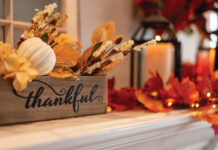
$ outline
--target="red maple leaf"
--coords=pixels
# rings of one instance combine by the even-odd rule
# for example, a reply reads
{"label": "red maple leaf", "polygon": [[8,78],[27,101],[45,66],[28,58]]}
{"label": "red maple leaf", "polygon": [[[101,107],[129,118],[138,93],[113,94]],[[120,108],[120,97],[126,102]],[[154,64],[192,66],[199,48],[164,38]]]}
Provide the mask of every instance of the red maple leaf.
{"label": "red maple leaf", "polygon": [[215,95],[218,96],[218,79],[213,79],[212,82],[212,90]]}
{"label": "red maple leaf", "polygon": [[112,108],[112,110],[120,111],[123,110],[137,109],[142,108],[142,106],[137,100],[137,98],[135,94],[135,89],[130,87],[123,88],[119,90],[114,89],[114,85],[115,83],[114,78],[108,80],[108,106]]}
{"label": "red maple leaf", "polygon": [[183,79],[181,83],[179,82],[178,78],[172,77],[168,80],[167,84],[169,89],[168,92],[169,97],[177,99],[175,103],[180,104],[191,104],[195,102],[200,101],[199,96],[199,92],[196,90],[195,83],[189,80],[189,78],[187,78]]}
{"label": "red maple leaf", "polygon": [[115,85],[115,77],[114,77],[110,79],[108,79],[108,88],[109,90],[113,90]]}
{"label": "red maple leaf", "polygon": [[218,125],[213,125],[212,128],[214,129],[216,136],[218,133]]}
{"label": "red maple leaf", "polygon": [[157,71],[156,74],[151,73],[151,77],[149,78],[145,84],[144,89],[144,91],[149,92],[154,92],[154,91],[158,92],[164,89],[164,86],[163,81],[161,77]]}
{"label": "red maple leaf", "polygon": [[151,73],[151,76],[147,81],[144,86],[143,92],[147,93],[149,96],[149,93],[156,92],[158,93],[158,97],[155,98],[159,98],[157,99],[164,101],[167,97],[168,99],[168,95],[166,90],[165,90],[163,81],[159,73],[157,71],[155,74]]}

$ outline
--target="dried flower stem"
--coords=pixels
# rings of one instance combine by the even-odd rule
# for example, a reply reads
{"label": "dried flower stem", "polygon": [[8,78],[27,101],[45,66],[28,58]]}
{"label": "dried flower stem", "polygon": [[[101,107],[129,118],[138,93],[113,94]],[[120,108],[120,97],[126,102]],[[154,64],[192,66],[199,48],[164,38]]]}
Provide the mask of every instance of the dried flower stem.
{"label": "dried flower stem", "polygon": [[138,51],[142,49],[143,48],[147,47],[147,46],[152,44],[152,45],[156,43],[155,39],[142,44],[135,47],[131,47],[135,44],[134,43],[132,40],[128,40],[130,41],[124,42],[115,50],[110,51],[110,53],[105,56],[107,57],[101,58],[99,62],[96,62],[91,65],[86,67],[85,70],[82,71],[82,74],[94,74],[92,73],[99,74],[106,73],[107,70],[105,68],[112,63],[123,59],[127,54],[133,51]]}

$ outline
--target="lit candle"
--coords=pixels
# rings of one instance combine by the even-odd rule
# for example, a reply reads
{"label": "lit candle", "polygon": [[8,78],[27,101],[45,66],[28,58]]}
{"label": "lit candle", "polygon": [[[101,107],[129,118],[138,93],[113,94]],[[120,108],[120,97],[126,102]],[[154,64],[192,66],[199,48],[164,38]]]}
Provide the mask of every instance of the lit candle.
{"label": "lit candle", "polygon": [[203,74],[212,73],[214,69],[215,61],[215,53],[216,53],[215,49],[211,49],[209,50],[200,50],[197,55],[197,59],[198,71],[199,74]]}
{"label": "lit candle", "polygon": [[198,72],[199,74],[206,73],[206,72],[209,73],[210,59],[210,55],[209,50],[199,50],[197,54],[197,58]]}
{"label": "lit candle", "polygon": [[154,72],[158,71],[158,72],[162,78],[164,83],[166,83],[169,78],[172,74],[174,65],[174,46],[170,43],[159,43],[155,45],[151,45],[146,48],[145,55],[145,65],[144,63],[145,69],[145,81],[147,81],[151,76],[150,72],[156,73]]}

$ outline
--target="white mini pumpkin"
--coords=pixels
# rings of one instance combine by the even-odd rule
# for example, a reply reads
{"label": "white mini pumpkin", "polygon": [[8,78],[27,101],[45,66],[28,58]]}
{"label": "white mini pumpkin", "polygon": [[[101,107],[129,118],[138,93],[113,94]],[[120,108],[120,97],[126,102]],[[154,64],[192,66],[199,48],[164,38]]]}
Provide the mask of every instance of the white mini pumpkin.
{"label": "white mini pumpkin", "polygon": [[26,40],[20,45],[17,51],[17,54],[26,58],[30,61],[33,67],[38,71],[39,75],[43,75],[47,74],[52,71],[56,63],[56,57],[54,52],[52,48],[47,44],[40,39],[40,38],[35,37]]}

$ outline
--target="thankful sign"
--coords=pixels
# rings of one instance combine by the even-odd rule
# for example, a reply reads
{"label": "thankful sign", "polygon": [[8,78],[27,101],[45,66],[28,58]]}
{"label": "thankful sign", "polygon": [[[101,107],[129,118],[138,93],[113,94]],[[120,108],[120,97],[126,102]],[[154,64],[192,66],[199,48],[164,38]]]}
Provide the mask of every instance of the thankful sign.
{"label": "thankful sign", "polygon": [[77,116],[93,114],[104,113],[106,112],[107,96],[107,82],[105,77],[91,76],[81,76],[79,81],[76,81],[70,78],[68,79],[59,79],[43,76],[34,80],[33,80],[23,92],[17,92],[11,89],[10,84],[4,81],[5,80],[0,80],[4,84],[0,84],[0,95],[3,99],[0,100],[0,116],[3,116],[0,121],[0,124],[3,124],[17,122],[25,122],[39,120],[44,120],[69,117],[73,116]]}

